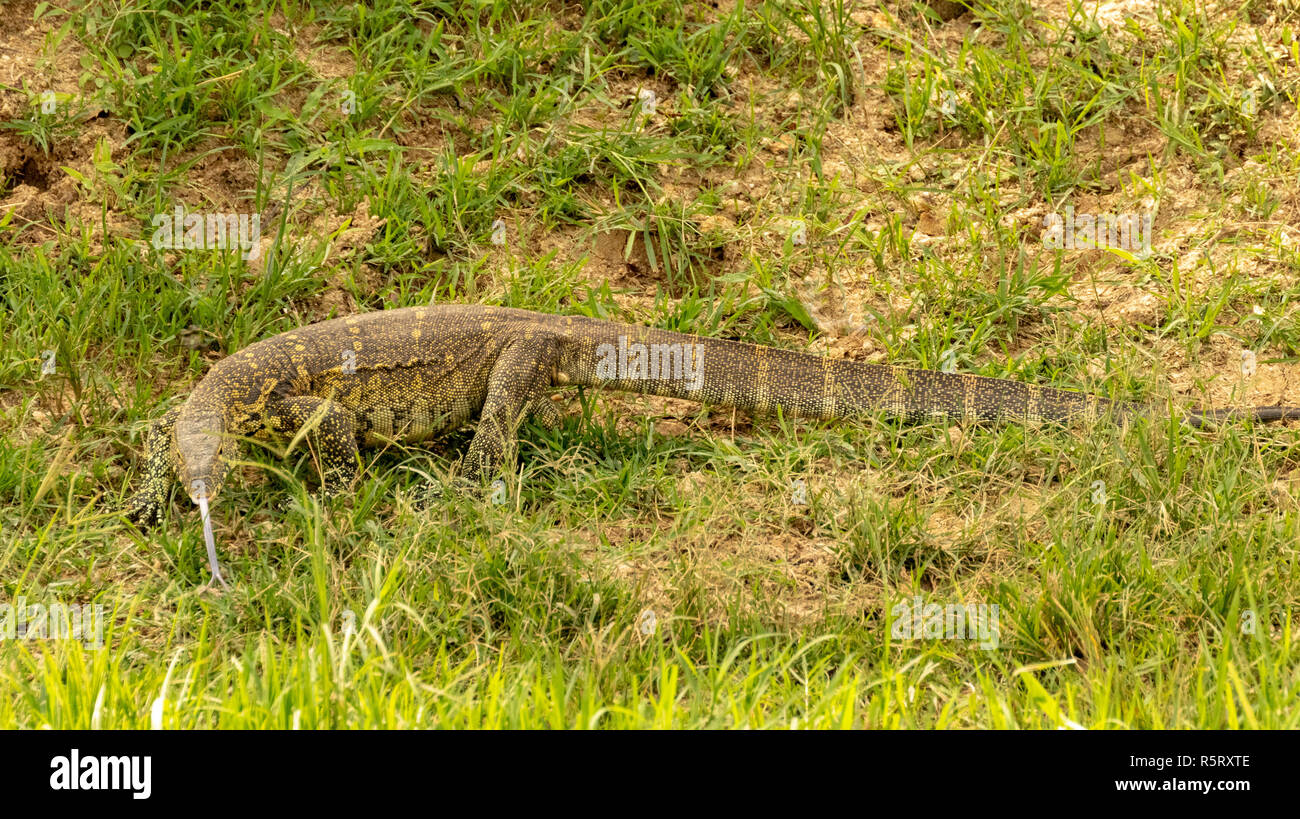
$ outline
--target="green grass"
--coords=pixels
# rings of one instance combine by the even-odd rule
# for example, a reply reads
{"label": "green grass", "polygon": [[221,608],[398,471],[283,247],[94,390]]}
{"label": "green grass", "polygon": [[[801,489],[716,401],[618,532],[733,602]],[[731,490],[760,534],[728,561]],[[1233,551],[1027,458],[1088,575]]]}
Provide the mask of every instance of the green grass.
{"label": "green grass", "polygon": [[[594,316],[866,360],[965,371],[1172,404],[1300,402],[1293,380],[1300,344],[1296,12],[1162,0],[1147,17],[1112,27],[1079,2],[1058,19],[1025,2],[975,3],[961,20],[942,24],[921,5],[765,0],[722,8],[676,0],[607,0],[539,6],[501,2],[185,2],[27,3],[0,10],[0,35],[30,51],[24,82],[0,90],[0,479],[0,603],[99,603],[108,611],[105,649],[66,640],[0,640],[0,727],[1298,727],[1300,659],[1291,630],[1300,595],[1297,428],[1238,424],[1197,432],[1162,419],[1078,429],[796,422],[626,396],[574,392],[559,430],[527,429],[498,499],[452,498],[419,512],[412,491],[451,472],[469,437],[367,454],[354,497],[320,505],[310,457],[250,450],[213,516],[232,591],[211,590],[198,516],[178,500],[166,525],[143,535],[112,513],[139,480],[143,432],[222,356],[281,331],[348,312],[435,302],[485,303]],[[179,204],[198,212],[260,213],[267,249],[255,265],[232,253],[152,249],[150,218]],[[1042,215],[1065,210],[1157,213],[1150,257],[1043,248]],[[929,602],[998,605],[998,644],[896,637],[890,609],[919,595]],[[1256,353],[1260,377],[1240,374],[1241,351]]]}

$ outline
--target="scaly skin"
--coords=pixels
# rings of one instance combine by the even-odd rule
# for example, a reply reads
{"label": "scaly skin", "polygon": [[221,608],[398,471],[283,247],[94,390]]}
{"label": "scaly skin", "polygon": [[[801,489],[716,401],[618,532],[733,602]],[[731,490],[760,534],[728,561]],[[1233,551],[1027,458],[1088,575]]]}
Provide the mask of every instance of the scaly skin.
{"label": "scaly skin", "polygon": [[[201,487],[212,504],[221,489],[236,437],[289,440],[303,432],[320,460],[326,494],[345,492],[357,475],[358,446],[422,440],[480,419],[461,469],[464,477],[475,484],[498,473],[523,419],[531,416],[552,426],[560,417],[548,397],[554,386],[599,386],[691,400],[749,410],[828,419],[885,411],[914,421],[930,416],[976,421],[1063,422],[1159,412],[1158,408],[1113,402],[1087,394],[987,377],[870,364],[573,316],[556,316],[515,309],[466,305],[441,305],[374,312],[315,324],[256,343],[216,364],[179,409],[173,409],[150,429],[144,484],[124,511],[132,520],[147,526],[159,521],[175,476],[195,501]],[[601,369],[621,340],[625,345],[684,345],[673,349],[698,351],[677,362],[686,368],[659,378],[638,377],[637,371]],[[1190,423],[1241,417],[1271,420],[1300,417],[1300,408],[1191,411]],[[690,378],[689,362],[699,363],[699,380]],[[632,353],[627,360],[633,366],[642,358]]]}

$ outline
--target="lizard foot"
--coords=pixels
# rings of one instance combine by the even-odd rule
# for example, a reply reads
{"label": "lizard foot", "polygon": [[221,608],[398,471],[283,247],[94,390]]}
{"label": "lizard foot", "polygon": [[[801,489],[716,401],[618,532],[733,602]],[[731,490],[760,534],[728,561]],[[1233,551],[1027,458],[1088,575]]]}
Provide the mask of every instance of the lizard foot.
{"label": "lizard foot", "polygon": [[148,530],[161,523],[163,516],[166,500],[148,492],[139,492],[133,496],[119,512],[129,520],[143,530]]}
{"label": "lizard foot", "polygon": [[[313,490],[308,490],[307,495],[316,500],[324,508],[328,508],[331,500],[349,493],[352,483],[351,476],[345,475],[326,474],[320,486]],[[293,511],[295,501],[297,497],[296,493],[287,493],[275,506],[281,513],[288,513]]]}
{"label": "lizard foot", "polygon": [[[304,508],[297,504],[298,497],[297,493],[286,493],[274,506],[280,513],[287,514]],[[306,492],[308,498],[316,500],[323,509],[328,509],[330,500],[336,497],[341,493],[331,493],[320,489]]]}
{"label": "lizard foot", "polygon": [[435,481],[425,481],[413,491],[413,500],[417,509],[426,510],[435,506],[447,498],[476,498],[481,492],[481,488],[462,477],[454,479],[450,487],[445,487],[442,483]]}

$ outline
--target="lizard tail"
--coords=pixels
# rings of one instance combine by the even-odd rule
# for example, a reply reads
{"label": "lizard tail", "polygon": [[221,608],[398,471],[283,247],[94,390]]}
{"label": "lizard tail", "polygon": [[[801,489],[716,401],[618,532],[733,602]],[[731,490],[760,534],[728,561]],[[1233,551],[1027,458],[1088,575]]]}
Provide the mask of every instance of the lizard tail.
{"label": "lizard tail", "polygon": [[[914,421],[937,416],[953,420],[1073,423],[1141,416],[1156,417],[1168,411],[1156,405],[1113,400],[1086,393],[991,377],[867,363],[733,341],[701,337],[639,326],[592,322],[580,343],[572,344],[559,366],[560,382],[686,399],[762,413],[780,411],[788,415],[832,419],[881,412]],[[1252,419],[1259,422],[1300,419],[1300,406],[1230,409],[1199,409],[1186,412],[1186,421],[1197,429],[1213,422]]]}
{"label": "lizard tail", "polygon": [[686,399],[762,413],[781,411],[787,415],[831,419],[881,412],[914,421],[930,417],[983,421],[1060,422],[1096,418],[1131,411],[1130,405],[1078,392],[977,375],[924,370],[825,357],[814,354],[636,326],[593,322],[580,337],[568,344],[557,369],[556,383],[601,387]]}
{"label": "lizard tail", "polygon": [[1201,409],[1188,411],[1187,422],[1198,429],[1222,421],[1252,420],[1258,422],[1271,422],[1287,420],[1300,420],[1300,407],[1278,406],[1218,409]]}

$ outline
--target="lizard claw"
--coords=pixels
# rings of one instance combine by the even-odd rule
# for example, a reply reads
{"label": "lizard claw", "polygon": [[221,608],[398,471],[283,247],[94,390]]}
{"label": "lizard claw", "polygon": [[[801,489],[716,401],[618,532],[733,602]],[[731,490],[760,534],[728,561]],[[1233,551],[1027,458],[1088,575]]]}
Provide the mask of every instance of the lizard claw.
{"label": "lizard claw", "polygon": [[[274,504],[275,508],[282,514],[288,514],[297,510],[301,510],[305,507],[296,504],[298,499],[297,493],[286,493],[279,501]],[[320,491],[307,491],[307,499],[315,499],[322,507],[326,506],[327,501],[330,496]]]}
{"label": "lizard claw", "polygon": [[131,522],[144,530],[152,528],[162,522],[165,500],[156,497],[150,493],[140,492],[133,496],[119,512]]}
{"label": "lizard claw", "polygon": [[[324,482],[314,490],[307,490],[308,497],[315,499],[323,508],[327,508],[330,501],[348,493],[351,486],[351,480],[347,478],[338,478],[331,476],[326,476]],[[292,511],[297,497],[296,493],[287,493],[274,505],[281,513],[288,513]]]}
{"label": "lizard claw", "polygon": [[328,500],[348,493],[351,487],[352,482],[350,477],[346,477],[327,475],[316,493],[322,500]]}
{"label": "lizard claw", "polygon": [[435,481],[427,481],[414,490],[412,497],[415,507],[421,511],[425,511],[437,505],[444,498],[444,491],[442,485]]}
{"label": "lizard claw", "polygon": [[478,487],[462,476],[454,480],[448,491],[441,482],[432,480],[426,481],[413,491],[413,497],[416,508],[422,510],[430,509],[448,497],[471,498],[475,497],[478,492]]}

